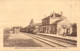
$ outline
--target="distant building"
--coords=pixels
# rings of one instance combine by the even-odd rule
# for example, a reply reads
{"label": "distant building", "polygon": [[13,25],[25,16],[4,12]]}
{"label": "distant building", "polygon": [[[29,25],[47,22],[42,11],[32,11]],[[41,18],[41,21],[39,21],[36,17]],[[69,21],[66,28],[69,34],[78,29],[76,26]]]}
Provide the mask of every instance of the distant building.
{"label": "distant building", "polygon": [[3,32],[5,33],[3,34],[10,34],[10,28],[5,28]]}
{"label": "distant building", "polygon": [[12,29],[13,33],[19,33],[21,28],[22,27],[13,27]]}

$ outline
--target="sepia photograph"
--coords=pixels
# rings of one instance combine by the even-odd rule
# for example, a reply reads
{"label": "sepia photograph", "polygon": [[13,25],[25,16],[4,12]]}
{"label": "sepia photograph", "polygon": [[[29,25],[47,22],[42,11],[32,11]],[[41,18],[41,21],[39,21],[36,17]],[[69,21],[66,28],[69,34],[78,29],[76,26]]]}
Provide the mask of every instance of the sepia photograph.
{"label": "sepia photograph", "polygon": [[79,8],[78,7],[78,2],[79,4],[78,0],[0,0],[0,18],[1,16],[0,22],[1,22],[0,24],[3,28],[3,47],[13,48],[11,47],[20,48],[24,48],[24,47],[28,49],[28,48],[32,47],[30,48],[51,48],[55,49],[60,48],[77,48],[77,40],[78,42],[77,37],[78,37],[77,32],[77,20]]}

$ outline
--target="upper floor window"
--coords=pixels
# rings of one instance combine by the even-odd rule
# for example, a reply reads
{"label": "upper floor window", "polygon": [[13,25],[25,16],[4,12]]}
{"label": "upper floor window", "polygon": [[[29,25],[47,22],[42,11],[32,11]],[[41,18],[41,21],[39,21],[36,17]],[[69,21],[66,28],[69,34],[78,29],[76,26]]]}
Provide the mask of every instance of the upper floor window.
{"label": "upper floor window", "polygon": [[42,20],[42,25],[49,25],[49,19],[44,19],[46,20]]}

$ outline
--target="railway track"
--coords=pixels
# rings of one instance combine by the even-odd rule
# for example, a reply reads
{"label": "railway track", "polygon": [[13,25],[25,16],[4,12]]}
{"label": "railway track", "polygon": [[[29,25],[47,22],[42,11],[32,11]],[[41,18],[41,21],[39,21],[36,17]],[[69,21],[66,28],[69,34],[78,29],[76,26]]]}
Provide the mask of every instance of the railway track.
{"label": "railway track", "polygon": [[49,36],[38,34],[36,35],[41,36],[47,38],[48,38],[59,41],[65,43],[70,44],[76,46],[77,46],[77,41],[70,40],[66,39],[59,38],[57,37]]}
{"label": "railway track", "polygon": [[74,42],[62,39],[49,37],[48,36],[38,35],[34,34],[36,35],[32,34],[28,34],[26,35],[36,40],[46,44],[47,45],[49,45],[51,47],[65,47],[63,48],[70,47],[76,47],[76,42]]}

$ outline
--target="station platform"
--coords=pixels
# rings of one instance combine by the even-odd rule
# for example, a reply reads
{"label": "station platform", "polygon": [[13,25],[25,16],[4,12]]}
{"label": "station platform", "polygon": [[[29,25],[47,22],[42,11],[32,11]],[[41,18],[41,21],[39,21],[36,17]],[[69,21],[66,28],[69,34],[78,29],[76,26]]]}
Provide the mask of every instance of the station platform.
{"label": "station platform", "polygon": [[77,37],[69,36],[63,36],[55,34],[51,34],[41,33],[36,33],[38,34],[47,36],[51,36],[52,37],[53,36],[54,37],[66,39],[70,40],[77,41]]}

